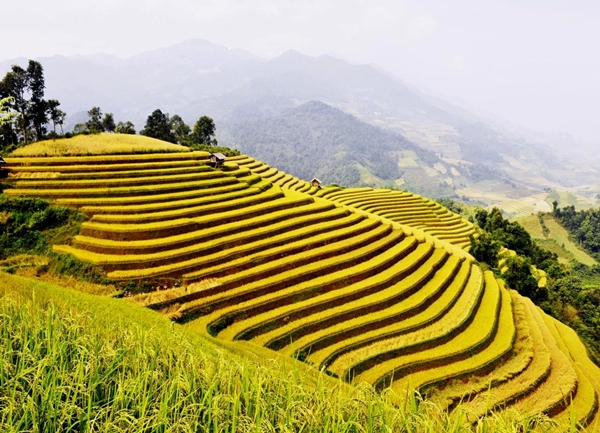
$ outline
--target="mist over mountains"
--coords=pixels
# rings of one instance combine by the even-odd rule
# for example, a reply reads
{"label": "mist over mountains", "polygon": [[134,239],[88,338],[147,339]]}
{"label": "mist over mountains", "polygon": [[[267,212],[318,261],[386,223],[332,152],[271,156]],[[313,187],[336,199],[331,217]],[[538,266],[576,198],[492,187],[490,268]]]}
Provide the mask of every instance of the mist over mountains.
{"label": "mist over mountains", "polygon": [[[406,186],[416,190],[481,199],[478,194],[494,188],[508,198],[535,193],[550,187],[577,187],[600,182],[598,163],[588,158],[584,165],[574,152],[565,152],[562,143],[570,137],[544,136],[524,129],[500,124],[439,99],[428,96],[374,66],[358,65],[330,56],[311,57],[291,50],[271,60],[261,59],[244,50],[230,49],[202,40],[190,40],[179,44],[143,53],[124,59],[104,54],[68,57],[56,56],[38,59],[44,67],[48,97],[60,100],[64,111],[68,112],[67,127],[86,119],[86,110],[99,105],[104,112],[114,112],[116,120],[130,120],[141,130],[149,113],[158,108],[171,114],[179,114],[191,125],[202,115],[209,115],[216,121],[220,144],[233,146],[301,177],[314,173],[350,185]],[[0,73],[4,74],[14,63],[25,64],[26,58],[0,62]],[[339,159],[342,154],[344,175],[328,164]],[[317,142],[324,165],[310,158]],[[326,134],[326,118],[333,119]],[[408,174],[417,167],[419,176]],[[351,120],[342,116],[345,112],[353,116]]]}

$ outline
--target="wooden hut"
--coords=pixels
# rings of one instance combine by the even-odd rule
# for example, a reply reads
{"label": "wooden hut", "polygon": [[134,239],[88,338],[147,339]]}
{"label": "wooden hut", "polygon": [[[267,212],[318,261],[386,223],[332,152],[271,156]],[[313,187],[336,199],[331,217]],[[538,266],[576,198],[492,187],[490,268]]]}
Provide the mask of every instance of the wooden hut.
{"label": "wooden hut", "polygon": [[226,156],[221,153],[211,153],[210,158],[210,162],[213,166],[215,168],[222,166],[226,159]]}
{"label": "wooden hut", "polygon": [[321,184],[321,181],[319,179],[315,178],[314,177],[311,181],[311,185],[314,187],[316,187],[320,188]]}

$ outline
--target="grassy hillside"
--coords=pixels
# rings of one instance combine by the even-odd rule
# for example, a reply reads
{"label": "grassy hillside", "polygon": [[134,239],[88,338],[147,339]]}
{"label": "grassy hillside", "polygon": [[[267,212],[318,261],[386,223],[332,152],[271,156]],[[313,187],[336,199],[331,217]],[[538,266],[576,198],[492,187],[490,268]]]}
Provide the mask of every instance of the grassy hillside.
{"label": "grassy hillside", "polygon": [[[474,226],[436,203],[410,193],[366,188],[319,188],[246,156],[231,157],[222,169],[209,166],[206,151],[105,157],[7,158],[11,189],[4,190],[7,197],[36,196],[78,209],[89,217],[70,243],[54,246],[55,251],[104,268],[110,278],[128,286],[129,299],[182,323],[200,335],[217,337],[227,347],[237,348],[270,358],[280,354],[295,358],[355,385],[366,383],[387,394],[388,400],[406,405],[406,390],[415,389],[438,399],[445,408],[454,409],[460,401],[469,421],[482,423],[491,408],[496,413],[515,410],[531,418],[544,413],[561,422],[591,426],[598,420],[598,369],[588,362],[582,371],[568,349],[581,343],[560,333],[541,311],[482,267],[465,251]],[[54,177],[22,177],[22,173],[43,173],[53,171]],[[147,286],[156,291],[151,294],[138,292]]]}
{"label": "grassy hillside", "polygon": [[550,215],[546,215],[542,216],[543,226],[538,215],[532,215],[516,219],[531,235],[540,245],[549,250],[558,254],[559,258],[566,264],[574,260],[588,266],[596,265],[597,263],[594,259],[570,240],[568,232]]}

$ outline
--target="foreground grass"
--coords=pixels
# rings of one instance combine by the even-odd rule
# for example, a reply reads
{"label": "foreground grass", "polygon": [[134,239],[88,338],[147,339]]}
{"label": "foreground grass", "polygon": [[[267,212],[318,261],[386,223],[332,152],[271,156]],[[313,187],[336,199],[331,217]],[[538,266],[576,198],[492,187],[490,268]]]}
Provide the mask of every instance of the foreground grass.
{"label": "foreground grass", "polygon": [[145,309],[120,300],[89,295],[34,280],[0,273],[0,424],[6,432],[26,431],[39,432],[51,431],[172,432],[204,431],[217,432],[394,432],[533,431],[532,426],[537,420],[537,431],[560,431],[547,421],[528,419],[517,421],[509,416],[494,416],[474,426],[469,425],[460,408],[450,415],[416,397],[410,398],[404,407],[395,408],[366,386],[353,388],[314,371],[292,360],[276,360],[264,355],[273,353],[238,343],[230,346],[189,331]]}
{"label": "foreground grass", "polygon": [[189,148],[179,145],[169,143],[149,137],[138,135],[119,134],[101,133],[102,134],[84,135],[80,135],[70,138],[62,138],[54,140],[47,140],[36,142],[26,146],[17,149],[9,156],[18,157],[47,156],[69,156],[115,154],[141,153],[162,152],[188,152]]}

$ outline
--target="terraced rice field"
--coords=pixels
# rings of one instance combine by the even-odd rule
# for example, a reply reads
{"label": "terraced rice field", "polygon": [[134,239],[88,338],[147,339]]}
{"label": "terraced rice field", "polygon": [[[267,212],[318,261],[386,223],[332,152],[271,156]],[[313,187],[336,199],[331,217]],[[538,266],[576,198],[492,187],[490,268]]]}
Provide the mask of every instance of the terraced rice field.
{"label": "terraced rice field", "polygon": [[419,229],[428,234],[464,249],[468,249],[470,245],[469,236],[475,234],[475,227],[469,222],[433,201],[411,193],[383,189],[363,188],[350,188],[326,187],[318,188],[312,187],[308,181],[299,179],[271,168],[265,164],[244,155],[230,158],[241,166],[250,168],[253,172],[281,187],[303,192],[339,203],[355,209],[363,210],[372,214],[377,215],[398,223]]}
{"label": "terraced rice field", "polygon": [[366,188],[318,188],[246,156],[230,158],[221,170],[208,167],[208,153],[190,152],[183,154],[124,155],[111,157],[7,158],[13,188],[4,193],[44,197],[81,209],[90,217],[72,244],[55,246],[55,250],[103,266],[113,280],[147,279],[160,281],[209,282],[198,289],[173,288],[154,298],[142,295],[132,298],[195,329],[222,339],[247,341],[298,359],[352,383],[369,382],[379,390],[388,389],[391,400],[402,402],[407,390],[417,389],[450,410],[459,400],[469,406],[474,421],[492,410],[517,409],[527,414],[546,413],[560,421],[585,425],[597,421],[600,370],[589,360],[574,332],[544,315],[529,301],[507,288],[488,271],[483,271],[465,250],[474,226],[432,201],[410,193]]}

